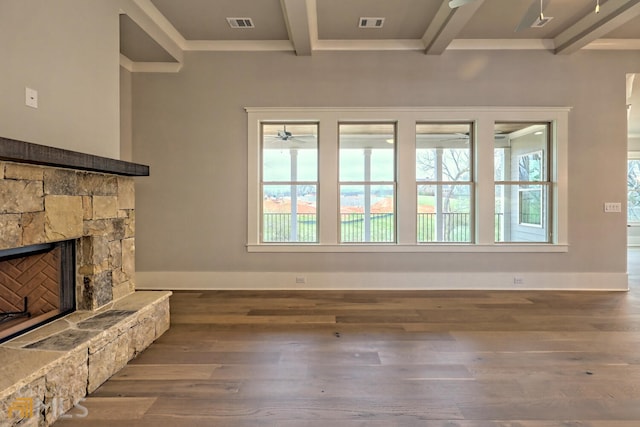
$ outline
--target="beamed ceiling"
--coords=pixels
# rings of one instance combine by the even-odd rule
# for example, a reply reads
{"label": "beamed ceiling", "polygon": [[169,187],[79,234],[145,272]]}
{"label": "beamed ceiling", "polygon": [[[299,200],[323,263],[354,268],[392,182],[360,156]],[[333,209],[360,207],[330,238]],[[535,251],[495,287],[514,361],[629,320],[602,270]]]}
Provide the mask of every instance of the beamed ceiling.
{"label": "beamed ceiling", "polygon": [[[449,0],[132,0],[124,6],[120,21],[121,65],[133,72],[178,72],[182,65],[183,53],[189,51],[282,51],[301,56],[308,56],[321,51],[359,51],[404,50],[421,51],[426,55],[438,56],[449,50],[545,50],[557,55],[569,55],[582,49],[622,50],[640,50],[640,0],[599,0],[601,10],[595,14],[597,0],[543,0],[543,16],[553,18],[542,28],[532,28],[528,25],[518,31],[514,31],[526,15],[539,17],[540,0],[474,0],[458,8],[449,8]],[[359,20],[364,17],[385,18],[382,28],[358,28]],[[251,18],[255,28],[231,28],[226,18]],[[640,108],[631,108],[632,121],[639,123],[635,132],[640,133]],[[640,106],[640,90],[635,89],[631,92],[633,104]],[[636,78],[633,87],[640,86],[640,78]]]}

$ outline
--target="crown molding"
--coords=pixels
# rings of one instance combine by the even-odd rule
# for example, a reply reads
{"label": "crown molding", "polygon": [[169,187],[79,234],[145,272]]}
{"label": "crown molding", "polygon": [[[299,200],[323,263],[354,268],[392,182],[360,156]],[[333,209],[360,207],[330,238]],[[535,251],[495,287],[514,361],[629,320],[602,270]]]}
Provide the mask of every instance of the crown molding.
{"label": "crown molding", "polygon": [[[321,40],[313,42],[313,51],[404,51],[425,50],[424,40],[418,39],[363,40]],[[446,50],[541,50],[553,52],[555,48],[554,39],[453,39]],[[184,47],[186,51],[294,51],[293,44],[288,40],[235,40],[225,41],[187,40]],[[582,49],[593,50],[640,50],[640,39],[599,39],[587,45]]]}
{"label": "crown molding", "polygon": [[182,63],[172,62],[133,62],[133,73],[178,73],[182,67]]}
{"label": "crown molding", "polygon": [[447,50],[542,50],[553,51],[554,47],[554,43],[552,39],[454,39],[449,45]]}
{"label": "crown molding", "polygon": [[314,47],[316,51],[388,51],[395,50],[399,51],[418,50],[425,50],[424,42],[420,39],[391,39],[389,40],[318,40]]}
{"label": "crown molding", "polygon": [[133,61],[132,61],[126,56],[121,53],[120,56],[120,66],[124,68],[129,72],[133,72]]}
{"label": "crown molding", "polygon": [[225,41],[211,40],[189,40],[185,42],[184,50],[187,51],[270,51],[294,51],[294,47],[290,40],[231,40]]}
{"label": "crown molding", "polygon": [[640,39],[598,39],[583,47],[583,49],[594,50],[640,50]]}
{"label": "crown molding", "polygon": [[120,66],[133,73],[139,72],[154,73],[178,73],[182,67],[182,63],[176,62],[134,62],[124,55],[120,53]]}

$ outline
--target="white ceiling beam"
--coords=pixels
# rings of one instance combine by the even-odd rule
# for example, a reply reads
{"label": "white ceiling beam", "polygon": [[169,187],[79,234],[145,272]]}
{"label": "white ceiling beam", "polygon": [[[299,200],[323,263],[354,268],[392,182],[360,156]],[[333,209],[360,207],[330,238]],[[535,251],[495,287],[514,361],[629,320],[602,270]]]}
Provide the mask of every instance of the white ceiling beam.
{"label": "white ceiling beam", "polygon": [[427,29],[422,39],[425,46],[425,54],[432,55],[438,55],[443,53],[460,32],[482,4],[485,0],[476,0],[468,4],[452,9],[449,6],[449,0],[443,0],[439,9]]}
{"label": "white ceiling beam", "polygon": [[575,24],[556,36],[554,40],[556,54],[568,54],[576,52],[590,43],[602,37],[632,19],[640,15],[640,0],[609,0],[601,5],[599,13],[591,12],[581,19]]}
{"label": "white ceiling beam", "polygon": [[315,9],[311,10],[307,0],[281,0],[281,5],[290,39],[297,56],[309,56],[312,52],[312,38],[310,20],[310,14],[316,14]]}
{"label": "white ceiling beam", "polygon": [[132,1],[122,2],[122,12],[130,18],[169,54],[180,63],[183,61],[183,53],[185,40],[182,36],[164,16],[157,9],[149,0],[134,0]]}

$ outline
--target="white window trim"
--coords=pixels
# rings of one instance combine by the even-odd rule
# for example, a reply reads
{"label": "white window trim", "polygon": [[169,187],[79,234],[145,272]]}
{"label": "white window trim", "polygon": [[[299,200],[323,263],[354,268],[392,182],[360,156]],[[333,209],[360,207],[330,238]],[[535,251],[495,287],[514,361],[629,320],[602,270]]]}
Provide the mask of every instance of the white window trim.
{"label": "white window trim", "polygon": [[[568,252],[568,117],[571,107],[462,107],[314,108],[245,107],[248,117],[248,199],[247,250],[251,252],[379,252],[385,253],[406,252]],[[399,167],[397,174],[397,243],[353,244],[339,244],[337,214],[339,206],[338,191],[338,123],[349,121],[397,121],[397,161],[399,165],[415,165],[415,124],[427,121],[469,121],[475,123],[475,226],[476,234],[475,243],[416,243],[416,228],[415,167]],[[279,122],[319,122],[319,243],[260,243],[260,124],[268,121]],[[551,167],[553,223],[552,243],[494,243],[494,198],[493,143],[495,122],[551,122],[554,137],[551,144],[552,162]]]}
{"label": "white window trim", "polygon": [[[627,152],[627,162],[630,160],[640,160],[640,151],[632,150]],[[630,227],[640,227],[640,221],[628,221],[628,213],[627,216],[627,225]]]}

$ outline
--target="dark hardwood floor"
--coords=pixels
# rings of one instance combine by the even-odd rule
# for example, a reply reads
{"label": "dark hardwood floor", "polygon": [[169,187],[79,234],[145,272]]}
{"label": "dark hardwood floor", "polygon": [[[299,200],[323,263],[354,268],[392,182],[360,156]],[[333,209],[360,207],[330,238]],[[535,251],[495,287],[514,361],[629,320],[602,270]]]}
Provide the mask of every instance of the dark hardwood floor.
{"label": "dark hardwood floor", "polygon": [[[72,417],[55,423],[60,427],[83,426],[333,426],[534,427],[639,427],[640,419],[640,266],[630,267],[632,290],[628,293],[562,292],[228,292],[176,292],[171,301],[172,327],[164,336],[80,404],[89,412],[82,418],[83,407],[70,411]],[[640,251],[630,254],[629,260],[640,264]]]}

